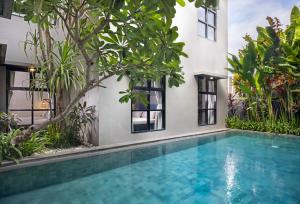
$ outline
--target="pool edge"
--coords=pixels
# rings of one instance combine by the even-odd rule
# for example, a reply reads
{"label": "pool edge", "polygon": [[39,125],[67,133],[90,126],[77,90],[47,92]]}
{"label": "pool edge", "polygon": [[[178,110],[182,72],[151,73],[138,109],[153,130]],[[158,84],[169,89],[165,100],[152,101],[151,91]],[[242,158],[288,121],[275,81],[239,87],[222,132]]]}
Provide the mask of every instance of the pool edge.
{"label": "pool edge", "polygon": [[19,160],[19,165],[12,161],[6,161],[2,163],[2,166],[0,166],[0,173],[3,172],[20,169],[33,166],[37,166],[50,163],[66,161],[67,160],[78,159],[93,156],[110,153],[127,150],[146,147],[149,146],[163,144],[169,142],[173,142],[188,139],[202,137],[207,137],[212,134],[232,131],[236,131],[233,129],[226,128],[222,129],[211,131],[200,132],[174,136],[171,137],[139,142],[131,143],[126,144],[110,145],[98,147],[93,147],[85,149],[76,150],[58,153],[56,154],[40,155],[31,157],[27,157]]}

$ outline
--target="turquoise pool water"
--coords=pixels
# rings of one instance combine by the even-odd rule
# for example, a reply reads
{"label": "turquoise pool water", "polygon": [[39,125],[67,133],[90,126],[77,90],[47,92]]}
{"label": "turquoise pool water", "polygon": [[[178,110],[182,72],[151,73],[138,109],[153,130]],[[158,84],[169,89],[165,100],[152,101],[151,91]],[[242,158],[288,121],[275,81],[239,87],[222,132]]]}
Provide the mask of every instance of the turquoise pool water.
{"label": "turquoise pool water", "polygon": [[[232,132],[201,139],[194,139],[160,145],[152,147],[134,154],[130,150],[130,158],[131,164],[124,164],[110,170],[103,170],[99,173],[94,173],[86,176],[68,180],[58,184],[36,189],[26,192],[10,195],[0,198],[0,204],[11,203],[15,204],[56,203],[103,203],[108,204],[121,203],[132,204],[130,203],[153,204],[168,203],[172,204],[183,203],[270,203],[300,203],[300,139],[295,137],[273,137],[255,133]],[[23,175],[23,186],[31,182],[26,179],[26,169],[21,172],[5,172],[6,181],[11,176],[16,178]],[[89,162],[99,161],[95,158],[88,158],[57,164],[50,164],[61,168],[63,164],[67,170],[74,163],[84,160],[95,159]],[[45,178],[54,172],[64,175],[62,170],[55,172],[52,168],[48,174],[43,174],[48,168],[43,169],[40,174],[35,174],[36,178],[41,176]],[[121,160],[128,159],[125,152],[119,155]],[[138,161],[136,157],[143,157],[148,159]],[[0,182],[5,180],[0,175]],[[6,182],[7,188],[12,188]],[[112,156],[109,160],[114,160]]]}

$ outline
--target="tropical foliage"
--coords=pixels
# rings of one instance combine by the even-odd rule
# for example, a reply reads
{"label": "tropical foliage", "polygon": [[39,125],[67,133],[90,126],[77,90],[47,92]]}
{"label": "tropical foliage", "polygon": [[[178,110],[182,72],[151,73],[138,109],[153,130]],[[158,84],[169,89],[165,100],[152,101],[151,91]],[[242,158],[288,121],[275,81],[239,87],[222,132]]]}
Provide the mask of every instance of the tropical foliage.
{"label": "tropical foliage", "polygon": [[246,119],[250,121],[263,122],[278,123],[277,121],[290,124],[290,126],[299,127],[300,95],[300,13],[299,8],[295,6],[292,10],[290,24],[286,29],[282,28],[279,19],[268,17],[269,26],[265,27],[257,27],[257,38],[253,39],[248,35],[245,36],[246,46],[240,50],[238,56],[232,55],[227,59],[232,67],[228,69],[233,73],[233,80],[234,86],[239,96],[239,99],[242,100],[246,109]]}
{"label": "tropical foliage", "polygon": [[12,160],[18,162],[18,158],[19,159],[23,157],[29,156],[35,153],[40,153],[48,149],[67,148],[82,145],[88,145],[87,135],[88,131],[87,131],[95,119],[95,106],[87,106],[86,102],[82,102],[84,103],[79,103],[72,109],[70,114],[60,123],[50,124],[46,129],[35,132],[31,135],[30,139],[17,144],[14,144],[12,141],[23,131],[20,128],[19,123],[20,121],[12,115],[8,115],[0,112],[0,124],[5,126],[1,126],[3,130],[0,129],[0,165],[3,160]]}
{"label": "tropical foliage", "polygon": [[249,130],[265,132],[269,132],[281,134],[285,134],[296,135],[300,136],[300,128],[299,126],[297,127],[285,120],[277,119],[279,120],[273,121],[268,120],[266,121],[254,121],[246,119],[241,119],[238,117],[230,117],[226,119],[226,123],[228,127],[236,129]]}
{"label": "tropical foliage", "polygon": [[[132,88],[135,84],[147,80],[156,80],[168,75],[169,86],[178,86],[184,82],[180,58],[188,56],[183,52],[184,42],[177,42],[178,34],[178,28],[171,23],[176,13],[175,7],[176,3],[182,6],[186,4],[186,0],[167,0],[159,1],[137,0],[16,0],[14,5],[15,12],[22,13],[26,21],[36,24],[36,31],[28,33],[25,48],[28,54],[33,53],[37,70],[40,74],[37,81],[48,88],[51,95],[56,95],[58,99],[58,114],[51,120],[40,125],[33,125],[16,138],[13,143],[19,143],[29,138],[33,132],[46,128],[50,124],[62,121],[82,97],[90,90],[97,87],[103,87],[103,80],[115,76],[119,82],[126,76],[130,79],[128,89],[123,91],[119,102],[127,102],[133,97]],[[216,7],[218,0],[188,0],[195,3],[196,8],[203,5]],[[65,103],[67,93],[74,89],[76,94]]]}

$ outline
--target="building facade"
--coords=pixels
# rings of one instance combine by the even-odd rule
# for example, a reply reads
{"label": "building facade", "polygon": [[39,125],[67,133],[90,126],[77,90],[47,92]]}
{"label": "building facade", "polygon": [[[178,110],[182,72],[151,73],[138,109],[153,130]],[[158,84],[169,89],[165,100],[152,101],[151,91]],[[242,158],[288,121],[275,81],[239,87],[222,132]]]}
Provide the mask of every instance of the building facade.
{"label": "building facade", "polygon": [[[185,81],[180,87],[169,88],[165,78],[157,82],[150,81],[135,87],[134,91],[146,94],[149,103],[145,105],[136,101],[123,104],[119,102],[120,96],[119,92],[128,88],[128,78],[117,83],[116,78],[111,78],[104,81],[105,89],[101,88],[90,91],[85,98],[89,105],[95,105],[98,117],[95,126],[95,133],[92,139],[92,143],[102,146],[115,146],[163,139],[193,134],[197,134],[208,131],[216,131],[225,128],[225,120],[227,113],[227,97],[228,93],[227,66],[228,28],[227,23],[228,15],[227,10],[228,0],[221,0],[217,11],[205,8],[195,8],[193,4],[189,3],[184,7],[177,7],[175,18],[173,22],[179,29],[179,40],[185,43],[184,51],[188,54],[189,58],[181,58]],[[15,91],[13,87],[20,89],[17,85],[17,73],[14,77],[7,75],[7,69],[18,64],[32,63],[32,59],[28,59],[23,52],[22,44],[25,40],[27,30],[34,29],[34,25],[29,25],[20,17],[13,15],[11,19],[0,18],[0,26],[8,29],[0,30],[0,44],[5,45],[7,49],[4,61],[0,70],[1,98],[6,98],[0,101],[0,111],[17,112],[19,109],[13,109],[8,106],[21,106],[14,104],[11,92]],[[29,119],[33,124],[48,119],[47,112],[54,110],[54,107],[48,105],[43,108],[43,102],[30,99],[32,103],[27,105],[31,110]],[[16,83],[7,82],[8,78]]]}

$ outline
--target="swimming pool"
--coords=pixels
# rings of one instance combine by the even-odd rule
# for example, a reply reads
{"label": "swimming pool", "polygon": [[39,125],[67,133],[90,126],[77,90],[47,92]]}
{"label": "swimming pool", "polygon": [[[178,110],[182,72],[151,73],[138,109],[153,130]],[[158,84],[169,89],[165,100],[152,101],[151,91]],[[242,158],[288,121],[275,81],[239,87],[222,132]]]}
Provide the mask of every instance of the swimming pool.
{"label": "swimming pool", "polygon": [[53,163],[0,173],[0,203],[26,204],[43,203],[107,203],[111,204],[118,203],[147,203],[151,204],[170,203],[300,203],[300,138],[294,137],[274,136],[258,133],[235,131],[229,131],[208,136],[188,139],[135,149],[131,149],[120,152],[116,152],[90,157]]}

